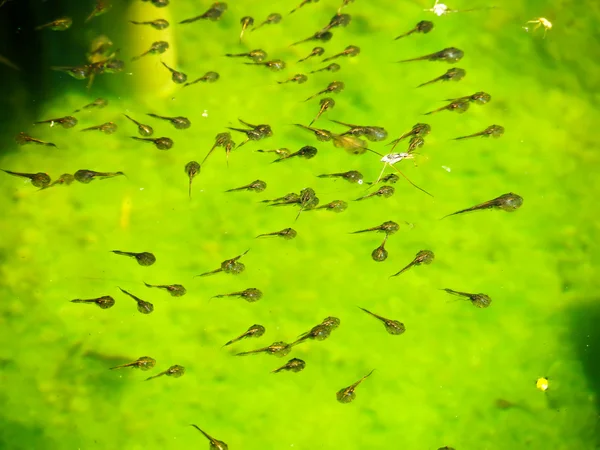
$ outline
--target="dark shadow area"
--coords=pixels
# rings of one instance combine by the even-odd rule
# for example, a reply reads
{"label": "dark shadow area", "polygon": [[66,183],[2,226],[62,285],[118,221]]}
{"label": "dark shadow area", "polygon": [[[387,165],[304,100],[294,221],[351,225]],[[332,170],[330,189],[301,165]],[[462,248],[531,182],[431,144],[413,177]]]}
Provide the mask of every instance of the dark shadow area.
{"label": "dark shadow area", "polygon": [[50,450],[58,447],[54,443],[44,436],[43,429],[36,427],[28,427],[18,422],[12,421],[4,417],[0,417],[0,448],[4,449],[21,450],[29,450],[33,449],[42,450]]}
{"label": "dark shadow area", "polygon": [[[11,136],[28,127],[38,115],[39,108],[52,99],[68,92],[74,86],[72,77],[50,70],[51,66],[78,66],[86,63],[86,51],[92,37],[100,33],[96,32],[99,23],[83,24],[93,8],[95,2],[64,0],[10,0],[0,7],[0,77],[3,89],[0,98],[0,137]],[[34,30],[39,26],[65,16],[71,17],[74,21],[72,27],[66,31]],[[14,148],[10,146],[3,146],[4,151]],[[80,86],[85,89],[85,82]]]}
{"label": "dark shadow area", "polygon": [[[600,415],[600,312],[600,300],[595,299],[581,304],[569,311],[571,318],[571,328],[572,332],[571,336],[574,347],[575,353],[582,364],[589,385],[595,394],[597,414]],[[600,428],[596,427],[595,433],[596,437],[596,448],[600,448]]]}

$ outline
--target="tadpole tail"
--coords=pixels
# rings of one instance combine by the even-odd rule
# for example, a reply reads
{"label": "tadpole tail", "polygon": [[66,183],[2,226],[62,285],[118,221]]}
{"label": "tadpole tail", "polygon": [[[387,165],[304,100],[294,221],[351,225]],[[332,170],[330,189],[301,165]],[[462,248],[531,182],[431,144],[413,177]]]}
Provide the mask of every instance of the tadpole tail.
{"label": "tadpole tail", "polygon": [[427,82],[421,84],[416,87],[419,88],[428,85],[432,84],[440,80],[439,76],[438,78],[436,78]]}
{"label": "tadpole tail", "polygon": [[203,18],[202,15],[201,16],[197,16],[189,19],[184,20],[178,23],[181,24],[185,24],[194,22]]}
{"label": "tadpole tail", "polygon": [[247,189],[247,187],[237,187],[239,188],[234,188],[224,191],[225,192],[232,192],[241,191]]}
{"label": "tadpole tail", "polygon": [[290,47],[306,42],[310,41],[312,39],[312,35],[311,37],[304,39],[300,41],[298,41],[289,45],[289,47]]}
{"label": "tadpole tail", "polygon": [[414,58],[403,60],[397,61],[397,63],[401,63],[410,62],[426,60],[430,57],[427,56],[422,57]]}
{"label": "tadpole tail", "polygon": [[120,365],[113,367],[109,368],[109,370],[113,370],[122,368],[131,367],[133,365],[135,365],[135,363],[128,363],[126,364]]}
{"label": "tadpole tail", "polygon": [[451,140],[461,140],[476,137],[481,136],[485,133],[478,133],[474,134],[465,136],[458,137]]}
{"label": "tadpole tail", "polygon": [[224,269],[219,268],[209,272],[206,272],[202,274],[194,276],[195,277],[202,277],[212,275],[220,272]]}
{"label": "tadpole tail", "polygon": [[165,374],[162,373],[160,374],[158,374],[147,378],[143,381],[148,381],[159,377]]}
{"label": "tadpole tail", "polygon": [[394,40],[397,40],[404,37],[408,36],[412,34],[417,30],[415,29],[414,29],[410,31],[402,34],[396,37]]}
{"label": "tadpole tail", "polygon": [[194,81],[185,83],[183,86],[184,87],[190,86],[195,84],[201,81],[202,79],[203,78],[199,78],[195,80]]}
{"label": "tadpole tail", "polygon": [[200,165],[201,166],[205,163],[207,159],[214,150],[216,149],[217,145],[215,144],[207,154]]}
{"label": "tadpole tail", "polygon": [[395,277],[400,275],[406,271],[410,268],[415,264],[414,261],[408,265],[395,274],[390,276],[390,278]]}
{"label": "tadpole tail", "polygon": [[466,209],[460,210],[442,217],[440,220],[450,216],[456,215],[464,213],[476,211],[480,209],[487,209],[492,207],[492,205],[487,204],[490,202],[487,202],[482,204],[471,207]]}

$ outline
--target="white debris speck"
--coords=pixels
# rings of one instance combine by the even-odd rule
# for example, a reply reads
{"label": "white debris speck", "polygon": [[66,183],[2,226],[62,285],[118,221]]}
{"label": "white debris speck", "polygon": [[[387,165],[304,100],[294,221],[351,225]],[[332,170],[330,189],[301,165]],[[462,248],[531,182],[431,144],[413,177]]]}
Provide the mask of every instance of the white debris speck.
{"label": "white debris speck", "polygon": [[204,110],[202,114],[202,117],[208,117],[208,111],[206,110]]}
{"label": "white debris speck", "polygon": [[448,172],[451,172],[451,168],[446,166],[441,166],[442,168]]}

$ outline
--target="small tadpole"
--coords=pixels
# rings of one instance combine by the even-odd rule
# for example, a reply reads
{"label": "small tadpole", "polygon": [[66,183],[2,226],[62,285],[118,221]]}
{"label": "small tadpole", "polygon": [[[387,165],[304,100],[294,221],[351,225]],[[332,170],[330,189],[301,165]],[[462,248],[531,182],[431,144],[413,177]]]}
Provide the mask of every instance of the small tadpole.
{"label": "small tadpole", "polygon": [[222,294],[211,297],[214,298],[235,297],[239,297],[251,303],[255,302],[261,299],[263,295],[262,291],[256,288],[247,288],[246,290],[226,294]]}
{"label": "small tadpole", "polygon": [[140,313],[145,314],[149,314],[153,312],[154,308],[153,304],[149,302],[145,301],[123,289],[119,287],[120,290],[126,295],[133,299],[137,304],[137,308]]}
{"label": "small tadpole", "polygon": [[357,234],[369,232],[382,232],[389,236],[396,233],[399,229],[399,224],[393,221],[386,221],[380,225],[373,227],[356,231],[350,234]]}
{"label": "small tadpole", "polygon": [[167,137],[153,138],[141,138],[133,136],[131,138],[135,140],[145,142],[149,142],[153,144],[158,150],[168,150],[172,148],[174,144],[172,139]]}
{"label": "small tadpole", "polygon": [[394,195],[395,191],[395,189],[393,186],[385,185],[383,186],[382,186],[376,191],[361,197],[360,197],[354,200],[356,201],[360,201],[365,200],[369,198],[376,197],[388,198]]}
{"label": "small tadpole", "polygon": [[37,173],[27,173],[17,172],[1,169],[4,172],[10,175],[23,178],[26,178],[30,180],[33,186],[43,189],[49,187],[51,180],[50,176],[46,173],[39,172]]}
{"label": "small tadpole", "polygon": [[44,120],[42,121],[34,122],[34,125],[43,124],[48,124],[52,127],[59,125],[66,129],[72,128],[77,125],[78,121],[75,117],[71,116],[66,116],[64,117]]}
{"label": "small tadpole", "polygon": [[152,285],[145,282],[144,283],[145,286],[151,288],[157,288],[166,290],[171,296],[176,297],[180,297],[186,294],[186,290],[184,286],[178,284],[168,285]]}
{"label": "small tadpole", "polygon": [[277,60],[266,61],[258,62],[254,62],[250,63],[246,62],[243,64],[247,65],[251,65],[262,66],[269,68],[271,71],[276,72],[280,71],[286,68],[286,63],[282,60],[277,59]]}
{"label": "small tadpole", "polygon": [[181,116],[171,117],[156,115],[158,114],[148,113],[147,115],[154,118],[170,122],[173,127],[180,130],[189,128],[191,126],[191,122],[188,118]]}
{"label": "small tadpole", "polygon": [[145,381],[147,381],[163,376],[168,376],[174,378],[178,378],[184,375],[185,373],[185,369],[183,366],[179,365],[173,365],[166,370],[156,375],[147,378]]}
{"label": "small tadpole", "polygon": [[458,137],[452,140],[461,140],[476,137],[492,137],[497,138],[501,137],[504,133],[504,127],[499,125],[491,125],[484,130],[480,132],[469,135]]}
{"label": "small tadpole", "polygon": [[297,358],[294,358],[289,360],[286,364],[272,371],[272,373],[278,373],[282,371],[286,371],[296,373],[300,372],[304,369],[306,365],[305,361]]}
{"label": "small tadpole", "polygon": [[73,176],[76,181],[83,184],[88,184],[97,178],[102,179],[113,178],[119,176],[125,176],[124,172],[120,171],[116,172],[99,172],[87,169],[81,169],[77,170]]}
{"label": "small tadpole", "polygon": [[316,57],[320,56],[324,54],[325,50],[323,47],[314,47],[310,53],[310,54],[303,58],[297,61],[299,62],[303,62],[309,59],[309,58]]}
{"label": "small tadpole", "polygon": [[177,71],[161,61],[162,65],[170,71],[172,75],[172,81],[177,84],[184,84],[187,80],[187,76],[185,73]]}
{"label": "small tadpole", "polygon": [[441,289],[450,294],[465,298],[470,301],[475,307],[480,308],[486,308],[491,305],[492,299],[488,295],[480,293],[478,294],[474,294],[457,291],[447,288]]}
{"label": "small tadpole", "polygon": [[400,335],[404,333],[406,329],[403,323],[397,320],[388,319],[377,314],[373,313],[365,308],[360,307],[358,308],[366,313],[382,322],[387,332],[392,335]]}
{"label": "small tadpole", "polygon": [[136,61],[145,56],[153,54],[155,55],[164,53],[165,51],[169,49],[169,43],[165,41],[157,41],[152,43],[149,49],[141,54],[132,58],[131,61]]}
{"label": "small tadpole", "polygon": [[340,389],[336,394],[337,400],[341,403],[349,403],[353,401],[356,397],[355,391],[358,386],[375,371],[373,369],[372,371],[353,384],[345,388]]}
{"label": "small tadpole", "polygon": [[147,356],[143,356],[132,362],[110,368],[111,371],[117,369],[130,367],[139,369],[145,371],[152,369],[156,365],[156,360],[151,357]]}
{"label": "small tadpole", "polygon": [[244,32],[250,27],[253,26],[254,22],[254,18],[253,18],[249,16],[245,16],[240,20],[241,28],[242,26],[241,32],[239,37],[240,43],[241,43]]}
{"label": "small tadpole", "polygon": [[243,333],[235,338],[227,342],[224,346],[228,346],[243,339],[252,337],[257,338],[262,336],[266,332],[265,327],[259,324],[254,324],[248,328],[248,330]]}
{"label": "small tadpole", "polygon": [[396,37],[395,40],[397,40],[415,33],[421,33],[426,34],[430,32],[434,27],[434,26],[433,22],[425,20],[418,22],[414,28]]}
{"label": "small tadpole", "polygon": [[118,127],[114,122],[109,122],[94,126],[88,127],[81,130],[79,130],[83,132],[90,131],[99,131],[104,133],[105,134],[109,135],[114,133],[117,131]]}
{"label": "small tadpole", "polygon": [[318,113],[314,119],[310,122],[309,126],[310,128],[313,124],[313,123],[317,121],[325,111],[331,110],[335,105],[335,101],[331,98],[329,97],[325,97],[327,98],[322,98],[319,103],[320,103],[320,108]]}
{"label": "small tadpole", "polygon": [[188,176],[189,180],[189,190],[188,188],[189,197],[191,200],[192,185],[193,179],[200,173],[201,169],[201,168],[200,164],[196,161],[189,161],[185,166],[185,172]]}
{"label": "small tadpole", "polygon": [[155,29],[160,31],[165,29],[169,27],[169,25],[170,25],[168,21],[164,19],[155,19],[157,20],[141,22],[135,21],[130,21],[130,23],[137,25],[148,25]]}
{"label": "small tadpole", "polygon": [[432,263],[435,258],[434,253],[430,250],[420,250],[416,255],[414,259],[406,266],[396,273],[389,278],[395,277],[403,273],[409,269],[414,266],[418,266],[422,264],[428,265]]}
{"label": "small tadpole", "polygon": [[73,22],[72,18],[68,17],[62,17],[47,23],[39,26],[34,29],[37,31],[44,29],[48,29],[54,31],[66,31],[71,27]]}
{"label": "small tadpole", "polygon": [[286,240],[290,240],[294,239],[297,235],[297,231],[292,228],[286,228],[279,231],[268,233],[261,234],[255,237],[257,238],[268,237],[280,237]]}
{"label": "small tadpole", "polygon": [[459,81],[463,79],[467,72],[463,69],[453,67],[455,68],[448,69],[444,74],[424,83],[423,83],[416,87],[421,87],[435,83],[439,81],[443,81],[443,82],[452,80],[453,81]]}
{"label": "small tadpole", "polygon": [[288,13],[289,15],[293,14],[296,11],[304,6],[304,5],[312,3],[318,3],[319,0],[302,0],[302,2]]}
{"label": "small tadpole", "polygon": [[138,131],[139,134],[144,137],[147,137],[152,135],[154,131],[152,127],[148,125],[143,124],[135,120],[126,114],[123,114],[126,118],[132,122],[137,125]]}
{"label": "small tadpole", "polygon": [[227,11],[228,7],[227,3],[223,2],[214,2],[211,6],[207,11],[200,15],[178,22],[181,24],[193,23],[199,20],[205,20],[216,21],[220,20],[224,12]]}
{"label": "small tadpole", "polygon": [[74,111],[74,113],[77,113],[83,110],[87,110],[96,108],[97,109],[101,109],[108,105],[108,100],[101,98],[97,98],[97,99],[81,108]]}
{"label": "small tadpole", "polygon": [[522,206],[523,202],[523,198],[517,194],[511,193],[507,193],[493,199],[466,209],[460,210],[442,217],[442,219],[450,216],[487,209],[499,209],[508,212],[514,212]]}
{"label": "small tadpole", "polygon": [[385,245],[387,241],[388,237],[387,233],[382,243],[382,244],[372,251],[372,252],[371,256],[373,260],[377,262],[381,262],[385,261],[388,257],[388,252],[385,248]]}
{"label": "small tadpole", "polygon": [[267,183],[261,180],[256,180],[244,186],[243,186],[226,190],[225,192],[248,191],[252,191],[256,193],[262,192],[266,189],[267,185]]}
{"label": "small tadpole", "polygon": [[207,72],[202,76],[191,82],[184,83],[184,87],[190,86],[196,84],[200,82],[209,83],[213,83],[220,79],[220,75],[216,72],[212,71],[208,71],[210,72]]}
{"label": "small tadpole", "polygon": [[470,102],[467,100],[456,100],[449,103],[449,104],[434,110],[428,112],[423,115],[430,115],[438,112],[445,111],[455,112],[461,114],[467,111],[470,106]]}
{"label": "small tadpole", "polygon": [[284,84],[292,82],[294,83],[301,84],[305,83],[308,79],[307,75],[301,74],[297,74],[283,81],[279,81],[276,83],[280,84]]}
{"label": "small tadpole", "polygon": [[30,136],[23,132],[21,132],[15,137],[15,142],[16,140],[17,144],[22,146],[31,143],[39,145],[51,147],[55,147],[56,149],[57,145],[55,144],[50,142],[46,142],[36,138],[34,138]]}
{"label": "small tadpole", "polygon": [[264,21],[260,24],[252,29],[251,31],[254,31],[260,28],[265,25],[270,24],[275,24],[279,23],[282,19],[282,18],[281,14],[277,13],[271,13],[273,14],[269,14],[265,21]]}
{"label": "small tadpole", "polygon": [[307,208],[307,209],[314,210],[319,210],[324,209],[331,212],[339,213],[343,212],[347,209],[348,205],[348,203],[342,200],[335,200],[326,204],[316,207]]}
{"label": "small tadpole", "polygon": [[250,250],[246,250],[245,252],[233,258],[221,262],[220,267],[217,269],[197,275],[196,277],[200,277],[212,275],[217,273],[222,272],[234,275],[237,275],[241,273],[245,270],[245,264],[238,262],[240,258],[244,256]]}
{"label": "small tadpole", "polygon": [[338,328],[341,322],[339,318],[331,316],[328,316],[319,324],[313,327],[311,330],[300,335],[297,340],[292,343],[291,346],[294,346],[300,343],[304,342],[309,339],[312,340],[322,341],[328,338],[331,334],[331,332]]}
{"label": "small tadpole", "polygon": [[459,61],[463,58],[464,54],[462,50],[453,47],[449,47],[437,52],[423,56],[399,61],[398,62],[426,61],[444,61],[450,63],[454,63]]}
{"label": "small tadpole", "polygon": [[227,57],[243,57],[248,58],[255,62],[261,62],[265,60],[267,58],[268,54],[264,50],[260,49],[254,49],[249,52],[243,53],[232,54],[230,53],[224,55]]}
{"label": "small tadpole", "polygon": [[311,96],[306,99],[305,102],[306,102],[320,95],[328,93],[338,93],[342,91],[345,87],[344,83],[340,81],[332,81],[326,88]]}
{"label": "small tadpole", "polygon": [[318,151],[315,147],[311,146],[305,146],[293,153],[286,153],[288,154],[281,153],[279,158],[272,162],[275,163],[283,161],[292,158],[296,157],[300,157],[306,159],[311,159],[317,155]]}
{"label": "small tadpole", "polygon": [[96,4],[93,10],[90,15],[86,18],[85,23],[89,22],[91,20],[96,17],[97,17],[106,13],[112,8],[112,4],[111,4],[106,0],[96,0]]}
{"label": "small tadpole", "polygon": [[102,309],[110,309],[115,304],[115,300],[110,296],[102,296],[102,297],[91,299],[77,299],[71,300],[72,303],[93,304],[97,306]]}
{"label": "small tadpole", "polygon": [[114,250],[110,252],[112,252],[116,254],[135,258],[139,265],[144,266],[149,266],[153,265],[156,261],[155,257],[152,253],[148,252],[143,252],[139,253]]}
{"label": "small tadpole", "polygon": [[276,356],[277,357],[283,357],[288,355],[292,349],[292,345],[286,343],[281,341],[278,341],[266,347],[261,348],[254,350],[238,353],[237,352],[236,356],[244,356],[253,354],[264,353]]}
{"label": "small tadpole", "polygon": [[351,45],[349,45],[341,52],[337,54],[335,54],[322,60],[322,62],[326,62],[340,57],[354,57],[360,54],[361,49],[357,46]]}

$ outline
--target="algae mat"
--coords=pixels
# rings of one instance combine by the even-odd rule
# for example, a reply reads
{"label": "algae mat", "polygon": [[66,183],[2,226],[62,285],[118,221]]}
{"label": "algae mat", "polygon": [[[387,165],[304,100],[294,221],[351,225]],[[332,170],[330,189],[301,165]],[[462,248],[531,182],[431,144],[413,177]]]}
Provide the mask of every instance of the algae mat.
{"label": "algae mat", "polygon": [[[354,44],[362,50],[356,58],[339,58],[340,72],[310,74],[305,84],[276,82],[323,67],[318,58],[297,64],[317,43],[288,46],[325,26],[339,7],[338,1],[319,1],[239,39],[239,18],[250,14],[258,23],[275,10],[285,14],[300,2],[232,2],[219,22],[176,23],[205,11],[211,4],[173,1],[167,8],[157,9],[148,2],[128,2],[82,26],[93,5],[61,3],[61,14],[73,13],[75,25],[61,36],[48,31],[43,40],[44,69],[34,75],[45,87],[45,100],[18,101],[26,85],[17,79],[4,95],[13,108],[12,120],[6,121],[0,168],[23,172],[48,172],[53,178],[82,169],[125,172],[126,176],[37,191],[31,184],[5,174],[0,179],[2,198],[0,372],[0,447],[14,449],[161,449],[206,448],[210,443],[189,424],[194,423],[233,449],[436,449],[445,445],[460,449],[598,449],[598,275],[597,162],[598,84],[597,5],[535,2],[435,17],[424,2],[355,1],[342,11],[353,16],[349,26],[336,28],[323,58]],[[390,138],[368,146],[384,154],[384,144],[423,121],[433,128],[415,159],[397,165],[413,182],[434,194],[432,199],[400,179],[394,196],[354,202],[367,187],[316,175],[356,169],[374,181],[382,168],[377,154],[351,155],[291,125],[311,122],[318,110],[318,100],[302,101],[336,79],[347,85],[316,125],[339,133],[344,129],[329,120],[385,127]],[[127,63],[122,73],[99,76],[88,93],[83,82],[48,70],[48,66],[80,64],[91,37],[107,33]],[[190,160],[201,161],[225,127],[238,127],[237,119],[272,125],[273,137],[232,150],[228,167],[222,148],[212,155],[194,182],[191,201],[184,166]],[[289,342],[331,314],[342,322],[327,340],[302,343],[286,359],[263,355],[236,357],[232,355],[280,341]],[[323,204],[340,199],[350,204],[345,212],[304,211],[295,222],[296,208],[272,208],[261,202],[312,186]],[[463,50],[466,57],[454,65],[467,71],[464,80],[414,88],[453,67],[441,62],[393,63],[452,46]],[[442,216],[509,192],[519,193],[525,202],[517,212],[483,211],[439,220]],[[170,136],[176,144],[167,153],[130,139],[137,132],[124,113],[154,125],[156,136]],[[259,48],[288,63],[285,71],[273,72],[222,56]],[[447,112],[422,116],[448,99],[488,91],[493,99],[462,114]],[[390,220],[400,223],[400,230],[387,241],[388,260],[376,263],[370,256],[384,236],[348,234]],[[79,112],[77,128],[31,126],[31,122],[67,115],[98,97],[109,99],[107,108]],[[318,148],[316,157],[271,164],[272,158],[255,150],[285,147],[295,151],[307,144]],[[160,60],[196,78],[211,70],[221,74],[217,83],[176,87]],[[242,274],[193,278],[248,249]],[[442,288],[487,293],[494,301],[483,310],[447,295]],[[116,249],[154,252],[158,261],[148,268],[109,252]],[[394,337],[358,306],[405,323],[406,333]],[[455,141],[451,138],[480,131],[493,123],[506,127],[504,137]],[[266,335],[222,349],[222,345],[255,323],[265,325]],[[259,302],[210,297],[255,286],[265,293]],[[157,359],[154,371],[108,370],[144,355]],[[435,261],[389,279],[423,249],[435,251]],[[146,117],[146,113],[189,117],[193,126],[185,131]],[[555,23],[547,35],[525,32],[521,26],[540,15]],[[354,402],[340,405],[335,393],[376,369],[357,389]],[[68,300],[112,295],[117,303],[108,311]],[[22,130],[59,147],[17,146],[13,138]],[[161,38],[171,43],[167,53],[127,62]],[[154,313],[142,316],[118,286],[156,305]],[[257,235],[291,226],[299,232],[295,240],[255,239]],[[163,32],[128,24],[128,20],[168,19],[173,25]],[[301,373],[269,373],[294,356],[307,362]],[[188,294],[178,299],[142,283],[185,285]],[[142,381],[175,363],[186,367],[185,376]],[[113,135],[81,133],[79,129],[110,121],[119,124]],[[422,20],[434,21],[432,32],[392,40]],[[223,192],[257,179],[268,182],[265,192]],[[38,24],[54,19],[56,11],[46,4],[35,9]],[[551,388],[540,393],[534,380],[548,376]],[[476,6],[464,3],[450,6],[459,10]]]}

